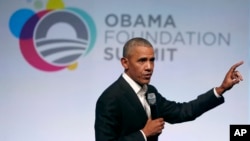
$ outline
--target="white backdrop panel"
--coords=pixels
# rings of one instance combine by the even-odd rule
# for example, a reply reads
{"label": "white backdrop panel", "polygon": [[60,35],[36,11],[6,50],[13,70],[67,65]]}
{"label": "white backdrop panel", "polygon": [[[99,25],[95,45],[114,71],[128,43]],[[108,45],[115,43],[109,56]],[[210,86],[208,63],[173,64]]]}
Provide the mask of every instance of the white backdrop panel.
{"label": "white backdrop panel", "polygon": [[[18,10],[25,8],[32,10],[36,13],[46,9],[47,0],[11,0],[7,1],[0,1],[0,64],[1,68],[0,75],[0,141],[94,141],[94,120],[95,104],[98,97],[104,89],[119,77],[123,70],[118,59],[121,55],[123,44],[126,40],[135,36],[141,36],[150,40],[156,49],[157,57],[154,74],[151,83],[157,87],[160,93],[168,99],[181,102],[190,100],[202,93],[220,84],[231,65],[241,60],[246,61],[239,69],[244,77],[244,81],[225,94],[226,103],[206,113],[194,121],[173,125],[167,124],[159,140],[179,141],[184,140],[201,141],[229,141],[229,124],[249,124],[249,57],[249,0],[242,0],[238,1],[232,0],[160,0],[156,1],[146,0],[132,0],[122,1],[112,0],[100,1],[94,0],[90,1],[84,0],[63,0],[64,8],[69,7],[78,8],[86,12],[92,18],[95,25],[96,34],[88,28],[88,35],[96,35],[96,39],[90,38],[95,44],[88,54],[77,59],[78,66],[73,70],[65,69],[54,71],[46,71],[35,68],[22,55],[18,38],[14,37],[10,29],[15,27],[9,26],[11,16]],[[70,26],[66,24],[55,24],[47,34],[47,38],[59,37],[70,38],[76,35]],[[53,3],[51,7],[62,8],[60,3]],[[17,22],[16,27],[20,26]]]}

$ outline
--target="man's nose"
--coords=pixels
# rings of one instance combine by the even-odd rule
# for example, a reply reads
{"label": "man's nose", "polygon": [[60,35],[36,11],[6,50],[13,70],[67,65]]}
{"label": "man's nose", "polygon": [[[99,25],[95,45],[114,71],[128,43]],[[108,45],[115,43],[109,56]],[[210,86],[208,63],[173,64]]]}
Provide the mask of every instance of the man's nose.
{"label": "man's nose", "polygon": [[150,61],[149,60],[146,64],[146,69],[151,69],[149,70],[153,69],[153,63]]}

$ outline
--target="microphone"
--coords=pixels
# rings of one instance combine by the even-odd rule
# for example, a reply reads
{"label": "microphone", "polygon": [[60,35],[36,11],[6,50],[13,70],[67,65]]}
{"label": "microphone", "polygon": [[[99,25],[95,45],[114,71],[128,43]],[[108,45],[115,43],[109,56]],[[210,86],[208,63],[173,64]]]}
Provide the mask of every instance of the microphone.
{"label": "microphone", "polygon": [[157,105],[156,101],[156,97],[155,93],[148,93],[147,96],[147,100],[149,104],[151,111],[151,119],[153,120],[159,117]]}
{"label": "microphone", "polygon": [[[156,96],[155,93],[148,93],[147,96],[147,100],[151,110],[151,119],[153,120],[158,118],[159,117],[158,112],[157,104],[156,100]],[[148,136],[148,140],[157,141],[158,139],[159,134],[149,137]]]}

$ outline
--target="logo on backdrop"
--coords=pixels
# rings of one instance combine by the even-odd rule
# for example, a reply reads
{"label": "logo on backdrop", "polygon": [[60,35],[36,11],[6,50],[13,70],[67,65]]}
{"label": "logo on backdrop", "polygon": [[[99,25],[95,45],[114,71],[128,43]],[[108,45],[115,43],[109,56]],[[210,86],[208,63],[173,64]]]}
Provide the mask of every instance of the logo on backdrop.
{"label": "logo on backdrop", "polygon": [[93,48],[96,40],[96,29],[95,24],[89,14],[82,10],[74,7],[65,7],[63,1],[59,0],[49,0],[46,6],[46,9],[38,11],[37,13],[30,9],[20,9],[15,12],[10,18],[9,25],[10,30],[15,37],[19,38],[19,44],[21,52],[27,62],[34,67],[40,70],[49,72],[61,70],[67,68],[70,70],[76,69],[78,65],[77,61],[78,61],[80,57],[88,55]]}
{"label": "logo on backdrop", "polygon": [[[131,38],[136,37],[142,37],[147,39],[153,44],[155,53],[155,61],[174,61],[175,57],[178,52],[184,48],[189,49],[196,47],[207,47],[211,48],[224,47],[229,47],[231,42],[231,33],[226,31],[222,31],[210,29],[208,31],[201,29],[195,27],[195,26],[186,27],[189,23],[180,23],[177,19],[185,19],[186,13],[183,13],[183,17],[180,16],[176,18],[173,14],[168,14],[164,13],[154,14],[152,13],[146,14],[146,12],[142,13],[111,13],[106,15],[104,22],[106,26],[104,33],[104,39],[106,46],[104,50],[104,59],[108,61],[115,60],[119,60],[122,55],[122,48],[119,46],[123,46],[125,42]],[[191,27],[194,29],[188,29]]]}

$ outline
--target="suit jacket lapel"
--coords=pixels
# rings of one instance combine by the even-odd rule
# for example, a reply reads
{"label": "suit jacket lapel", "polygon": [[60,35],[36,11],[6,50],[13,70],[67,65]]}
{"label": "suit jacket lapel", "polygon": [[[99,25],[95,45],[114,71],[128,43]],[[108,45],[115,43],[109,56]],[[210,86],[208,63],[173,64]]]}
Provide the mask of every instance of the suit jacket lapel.
{"label": "suit jacket lapel", "polygon": [[125,80],[122,76],[121,76],[118,81],[119,81],[120,84],[123,90],[124,92],[125,90],[124,94],[126,94],[125,98],[136,111],[138,114],[139,115],[140,115],[145,118],[147,118],[147,116],[146,112],[143,107],[137,95],[132,88]]}

